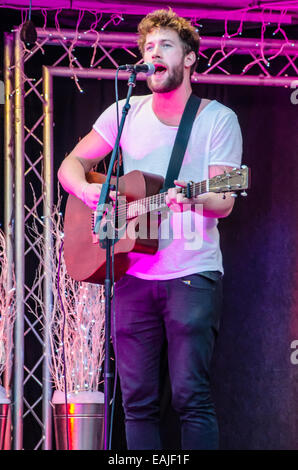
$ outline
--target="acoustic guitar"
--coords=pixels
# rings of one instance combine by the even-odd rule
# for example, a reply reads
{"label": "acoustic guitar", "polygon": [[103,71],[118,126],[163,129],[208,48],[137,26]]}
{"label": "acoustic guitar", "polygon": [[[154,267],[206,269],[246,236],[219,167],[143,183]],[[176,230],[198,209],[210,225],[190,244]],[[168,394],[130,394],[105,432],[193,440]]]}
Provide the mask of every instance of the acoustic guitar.
{"label": "acoustic guitar", "polygon": [[[67,201],[64,222],[64,254],[66,266],[69,275],[75,280],[100,284],[104,283],[106,268],[106,250],[105,245],[107,237],[114,238],[114,264],[115,282],[124,275],[131,263],[128,253],[135,252],[154,254],[158,248],[158,227],[163,209],[168,209],[166,202],[166,192],[160,192],[164,182],[163,177],[135,170],[119,178],[119,201],[118,206],[104,217],[101,223],[100,236],[94,234],[94,225],[96,218],[96,213],[75,196],[69,195]],[[231,192],[236,196],[235,191],[242,191],[241,195],[246,195],[245,189],[250,186],[250,173],[249,168],[243,165],[240,169],[236,169],[197,183],[189,182],[187,188],[178,188],[187,197],[194,197],[207,192],[222,193]],[[103,183],[106,175],[90,171],[87,176],[88,183]],[[116,178],[112,177],[111,184],[116,184]],[[153,219],[155,230],[151,229]]]}

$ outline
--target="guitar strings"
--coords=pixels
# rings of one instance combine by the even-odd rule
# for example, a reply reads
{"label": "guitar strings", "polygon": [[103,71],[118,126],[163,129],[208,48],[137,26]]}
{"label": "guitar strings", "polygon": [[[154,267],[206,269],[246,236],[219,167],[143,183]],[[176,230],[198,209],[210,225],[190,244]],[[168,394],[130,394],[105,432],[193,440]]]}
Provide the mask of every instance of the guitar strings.
{"label": "guitar strings", "polygon": [[[129,219],[130,218],[134,218],[139,213],[141,209],[145,210],[145,214],[149,209],[152,210],[152,206],[158,206],[155,210],[162,207],[166,205],[165,199],[166,193],[159,193],[136,201],[132,201],[128,203],[121,204],[116,211],[116,216],[125,216]],[[198,183],[191,183],[191,192],[192,196],[199,195],[206,192],[207,186],[207,181],[203,181]],[[181,188],[181,191],[183,194],[187,194],[187,188]],[[137,214],[130,215],[130,212],[134,212],[134,210]]]}
{"label": "guitar strings", "polygon": [[[123,204],[116,210],[115,215],[119,217],[120,216],[124,216],[128,219],[136,217],[137,215],[141,215],[152,210],[158,210],[166,205],[165,200],[166,193],[159,193],[136,201],[132,201],[128,203]],[[207,192],[207,180],[196,183],[192,183],[190,190],[193,197]],[[222,175],[219,175],[209,179],[209,185],[212,180],[215,184],[222,180]],[[180,188],[181,192],[186,195],[187,193],[187,188]],[[154,209],[152,209],[152,206],[159,206]],[[236,174],[240,174],[238,169]],[[139,210],[143,208],[143,212]],[[132,216],[129,212],[133,212]],[[228,177],[225,174],[224,177]]]}

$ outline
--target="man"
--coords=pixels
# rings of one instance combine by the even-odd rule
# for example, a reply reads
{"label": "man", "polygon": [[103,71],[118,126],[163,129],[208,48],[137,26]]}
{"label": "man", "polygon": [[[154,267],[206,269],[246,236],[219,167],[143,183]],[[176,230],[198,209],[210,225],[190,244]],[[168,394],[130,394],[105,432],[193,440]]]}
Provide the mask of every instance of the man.
{"label": "man", "polygon": [[[166,196],[169,210],[160,227],[159,249],[155,255],[130,253],[132,263],[126,275],[116,283],[115,295],[116,317],[113,341],[116,354],[125,414],[127,444],[129,449],[162,449],[159,428],[159,411],[160,389],[159,374],[162,345],[167,341],[168,363],[172,394],[172,404],[181,417],[181,449],[218,449],[218,429],[215,409],[210,395],[209,368],[220,319],[222,274],[223,270],[216,219],[229,216],[235,200],[228,194],[225,199],[221,194],[207,193],[191,200],[186,198],[175,188],[171,188]],[[195,29],[170,9],[156,11],[146,16],[139,25],[139,46],[145,62],[154,63],[157,71],[146,80],[152,94],[140,97],[133,96],[121,140],[125,174],[136,169],[165,176],[178,127],[187,101],[192,92],[190,78],[196,65],[199,37]],[[242,149],[241,133],[235,112],[214,100],[202,99],[195,120],[176,186],[184,186],[189,180],[200,181],[215,176],[240,165]],[[95,209],[100,195],[101,184],[87,184],[85,174],[112,150],[117,132],[115,104],[99,117],[90,133],[82,139],[63,162],[59,171],[59,180],[66,190],[81,199],[90,207]],[[189,211],[190,203],[195,204],[195,210]]]}

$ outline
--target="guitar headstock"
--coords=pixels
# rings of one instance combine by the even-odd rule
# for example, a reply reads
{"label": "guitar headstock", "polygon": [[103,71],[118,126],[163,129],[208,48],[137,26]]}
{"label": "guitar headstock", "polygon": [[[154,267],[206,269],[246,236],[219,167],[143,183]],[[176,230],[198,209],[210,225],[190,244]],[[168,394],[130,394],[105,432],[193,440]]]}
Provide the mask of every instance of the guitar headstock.
{"label": "guitar headstock", "polygon": [[245,188],[246,189],[250,187],[250,170],[246,165],[242,165],[239,169],[236,168],[231,171],[227,172],[209,179],[209,191],[212,192],[221,193],[239,191],[241,190],[243,196],[246,196]]}

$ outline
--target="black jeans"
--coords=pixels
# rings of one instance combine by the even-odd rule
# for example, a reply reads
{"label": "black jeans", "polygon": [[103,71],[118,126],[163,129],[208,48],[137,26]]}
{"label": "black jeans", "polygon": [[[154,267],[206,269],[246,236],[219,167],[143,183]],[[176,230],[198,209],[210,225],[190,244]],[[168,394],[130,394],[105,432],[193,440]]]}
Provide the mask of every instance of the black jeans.
{"label": "black jeans", "polygon": [[[162,281],[156,280],[143,280],[127,275],[115,284],[115,323],[112,327],[114,348],[116,356],[124,407],[126,432],[128,449],[161,449],[162,445],[159,431],[160,369],[160,356],[163,344],[167,340],[169,373],[172,393],[172,405],[179,414],[181,423],[181,449],[218,449],[218,428],[215,410],[210,393],[209,370],[214,344],[219,328],[222,297],[222,282],[220,273],[213,273],[212,279],[199,274],[195,274],[175,279]],[[114,332],[116,328],[116,339]]]}

